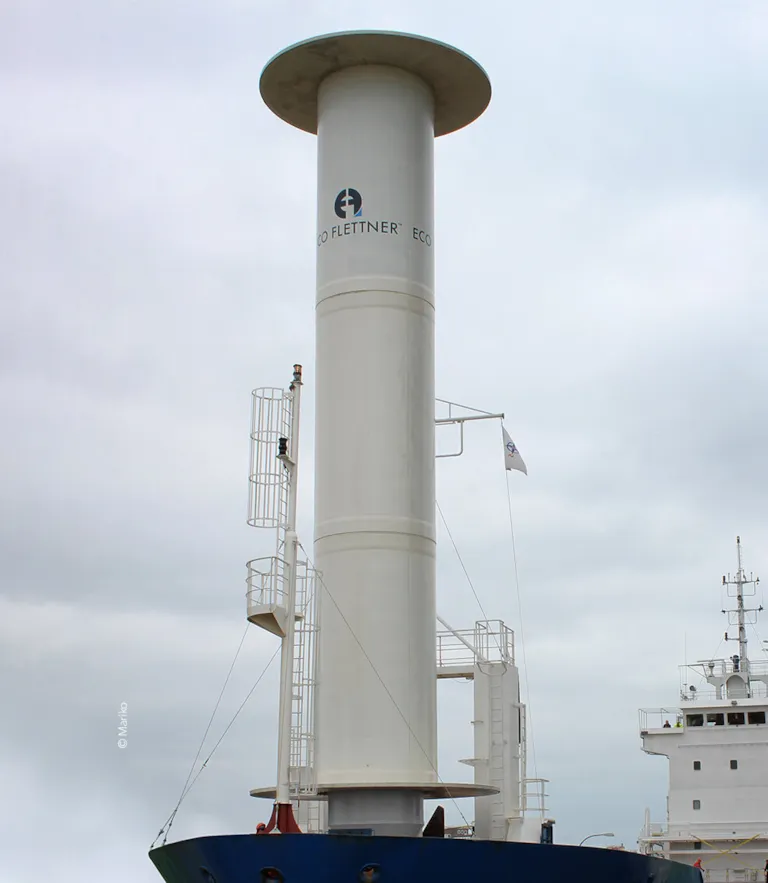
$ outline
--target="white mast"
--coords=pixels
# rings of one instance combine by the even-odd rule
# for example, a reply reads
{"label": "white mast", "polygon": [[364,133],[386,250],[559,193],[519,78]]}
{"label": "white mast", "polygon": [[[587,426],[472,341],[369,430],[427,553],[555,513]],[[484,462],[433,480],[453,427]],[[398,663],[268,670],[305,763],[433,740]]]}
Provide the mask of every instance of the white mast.
{"label": "white mast", "polygon": [[[751,697],[751,690],[749,680],[749,669],[748,646],[746,631],[746,614],[758,612],[758,608],[745,608],[744,604],[745,586],[757,586],[760,578],[754,578],[752,574],[747,578],[743,567],[740,537],[736,536],[738,569],[734,577],[723,575],[723,586],[735,586],[736,610],[724,610],[723,612],[729,616],[729,624],[736,625],[738,630],[739,655],[732,658],[734,670],[744,672],[747,695]],[[730,639],[726,631],[726,640]]]}
{"label": "white mast", "polygon": [[[300,407],[303,368],[296,363],[289,389],[260,388],[253,391],[249,509],[248,524],[261,528],[277,528],[276,555],[248,561],[247,617],[250,622],[282,639],[276,787],[266,789],[264,796],[275,797],[275,807],[266,832],[276,827],[283,833],[298,831],[292,808],[292,799],[314,788],[306,778],[313,747],[311,743],[312,685],[307,678],[307,652],[314,653],[314,609],[312,605],[312,573],[306,562],[298,562],[298,539],[296,529]],[[304,588],[302,610],[297,609],[297,586],[300,580]],[[297,619],[301,620],[298,633]]]}
{"label": "white mast", "polygon": [[289,388],[293,396],[291,438],[281,439],[278,457],[284,464],[289,474],[287,518],[285,527],[286,605],[288,613],[281,649],[281,668],[278,743],[278,769],[276,803],[280,805],[291,804],[290,783],[290,752],[294,649],[295,625],[296,597],[298,545],[296,527],[300,410],[300,399],[302,384],[302,368],[298,364],[294,366],[293,381]]}

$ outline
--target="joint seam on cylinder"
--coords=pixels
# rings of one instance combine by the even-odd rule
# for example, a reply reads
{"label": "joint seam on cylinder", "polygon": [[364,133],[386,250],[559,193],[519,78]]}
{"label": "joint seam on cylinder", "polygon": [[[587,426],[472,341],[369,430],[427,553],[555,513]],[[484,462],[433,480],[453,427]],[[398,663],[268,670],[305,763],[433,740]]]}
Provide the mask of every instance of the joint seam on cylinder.
{"label": "joint seam on cylinder", "polygon": [[346,536],[353,535],[357,536],[365,534],[369,535],[394,536],[398,536],[410,539],[415,538],[425,540],[430,543],[436,544],[436,537],[425,534],[390,530],[344,530],[321,534],[315,536],[315,542],[320,540],[338,536]]}
{"label": "joint seam on cylinder", "polygon": [[[406,292],[389,289],[367,289],[353,288],[346,290],[337,292],[330,294],[324,296],[316,302],[316,308],[328,301],[341,297],[356,295],[385,294],[396,295],[422,302],[429,306],[434,313],[435,305],[433,301],[423,295],[411,292]],[[375,308],[388,308],[395,309],[402,308],[392,304],[375,304]],[[369,307],[371,304],[359,305]]]}

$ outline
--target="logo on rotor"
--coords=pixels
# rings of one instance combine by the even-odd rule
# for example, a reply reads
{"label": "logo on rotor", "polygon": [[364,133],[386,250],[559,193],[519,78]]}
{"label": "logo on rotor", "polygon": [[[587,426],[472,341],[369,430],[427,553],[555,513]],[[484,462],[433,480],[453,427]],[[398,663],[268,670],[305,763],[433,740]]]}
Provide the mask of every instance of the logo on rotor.
{"label": "logo on rotor", "polygon": [[352,188],[348,188],[340,191],[335,200],[334,207],[335,213],[339,218],[344,219],[351,217],[360,217],[362,212],[362,197],[359,191]]}

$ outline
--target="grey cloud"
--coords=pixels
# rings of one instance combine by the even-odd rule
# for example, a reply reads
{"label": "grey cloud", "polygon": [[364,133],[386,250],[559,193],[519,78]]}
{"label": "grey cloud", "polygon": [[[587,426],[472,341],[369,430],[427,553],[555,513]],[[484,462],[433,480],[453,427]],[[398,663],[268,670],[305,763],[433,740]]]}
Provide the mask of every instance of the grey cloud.
{"label": "grey cloud", "polygon": [[[664,762],[639,751],[636,708],[676,702],[678,662],[711,655],[723,632],[718,576],[733,565],[733,536],[743,534],[749,567],[763,567],[765,332],[765,127],[756,114],[768,75],[766,14],[756,2],[733,9],[654,3],[632,11],[605,2],[586,12],[562,1],[514,11],[490,2],[468,12],[464,3],[391,6],[371,17],[348,4],[147,3],[10,4],[3,9],[0,162],[3,303],[0,326],[0,451],[7,466],[1,508],[3,700],[18,711],[2,730],[3,778],[21,801],[2,815],[14,846],[4,860],[15,882],[52,874],[54,858],[28,862],[34,830],[46,829],[52,855],[66,857],[67,878],[156,879],[144,852],[178,795],[243,627],[244,560],[271,552],[271,539],[244,526],[250,387],[283,383],[294,361],[304,361],[307,378],[300,520],[303,543],[311,549],[314,139],[288,129],[259,105],[257,73],[274,50],[314,33],[367,24],[423,32],[461,45],[485,64],[495,84],[493,104],[477,125],[437,143],[438,395],[481,408],[503,411],[531,475],[510,475],[524,625],[519,627],[498,426],[473,427],[464,457],[439,463],[438,498],[487,613],[516,627],[519,662],[525,649],[538,774],[548,776],[560,841],[612,829],[631,847],[646,804],[660,817],[665,793]],[[275,670],[264,681],[182,808],[172,836],[250,830],[265,811],[246,792],[274,775]],[[457,758],[471,755],[471,687],[441,684],[441,773],[445,779],[468,777]],[[481,616],[441,527],[439,609],[459,628]],[[219,719],[223,726],[273,651],[270,638],[250,634]],[[131,710],[131,740],[124,754],[115,747],[116,706],[125,699]]]}

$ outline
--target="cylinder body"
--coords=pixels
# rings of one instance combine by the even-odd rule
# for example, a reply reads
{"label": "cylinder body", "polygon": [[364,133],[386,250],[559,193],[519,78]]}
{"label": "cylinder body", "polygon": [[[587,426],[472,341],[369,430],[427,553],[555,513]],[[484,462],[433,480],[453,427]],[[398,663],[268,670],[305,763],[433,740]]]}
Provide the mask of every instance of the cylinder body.
{"label": "cylinder body", "polygon": [[433,151],[434,135],[432,92],[420,78],[392,67],[370,65],[345,69],[324,79],[318,95],[318,181],[315,488],[315,565],[321,573],[316,707],[317,781],[321,787],[417,786],[436,781],[434,343]]}

